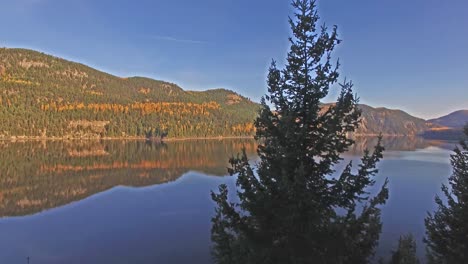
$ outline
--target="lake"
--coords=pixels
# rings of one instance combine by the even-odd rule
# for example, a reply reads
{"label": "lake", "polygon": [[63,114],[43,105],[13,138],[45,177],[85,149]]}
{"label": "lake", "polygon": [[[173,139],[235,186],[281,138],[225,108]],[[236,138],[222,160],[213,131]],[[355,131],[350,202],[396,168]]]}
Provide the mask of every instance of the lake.
{"label": "lake", "polygon": [[[62,141],[20,142],[0,141],[0,263],[26,263],[29,256],[31,264],[56,263],[211,263],[210,248],[210,220],[214,210],[214,205],[210,198],[210,192],[223,182],[233,187],[236,178],[227,176],[228,158],[244,147],[254,163],[256,159],[256,141],[245,139],[230,140],[175,141],[164,144],[149,143],[142,141]],[[449,156],[455,144],[416,138],[385,138],[384,143],[386,149],[377,180],[380,184],[385,178],[389,178],[390,197],[382,212],[383,230],[377,254],[387,256],[401,235],[412,231],[419,243],[418,253],[423,257],[424,216],[435,208],[434,197],[440,190],[441,183],[446,183],[451,171]],[[361,138],[345,156],[346,160],[359,158],[365,148],[373,148],[376,138]]]}

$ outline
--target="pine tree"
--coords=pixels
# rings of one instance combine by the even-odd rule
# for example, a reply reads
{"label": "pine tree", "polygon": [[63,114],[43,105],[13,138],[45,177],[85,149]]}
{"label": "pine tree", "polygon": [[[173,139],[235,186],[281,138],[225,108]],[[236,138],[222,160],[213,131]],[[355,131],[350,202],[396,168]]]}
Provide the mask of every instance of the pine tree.
{"label": "pine tree", "polygon": [[411,234],[400,237],[397,249],[396,250],[392,252],[392,258],[390,262],[390,264],[419,264],[419,261],[416,255],[417,248],[416,247],[416,243],[412,235]]}
{"label": "pine tree", "polygon": [[217,204],[216,213],[212,221],[213,256],[218,263],[366,263],[373,255],[381,230],[380,211],[379,206],[385,203],[388,197],[387,183],[383,184],[372,197],[368,188],[375,184],[374,176],[379,171],[376,167],[382,157],[383,147],[379,143],[372,152],[366,151],[357,170],[353,170],[352,162],[346,163],[343,171],[338,172],[334,169],[343,160],[340,156],[355,142],[347,136],[358,127],[361,114],[357,106],[358,99],[354,95],[351,82],[341,83],[341,92],[336,104],[326,105],[320,103],[338,79],[338,62],[334,66],[331,57],[333,49],[339,42],[336,25],[331,31],[325,26],[317,27],[319,17],[316,10],[316,2],[311,0],[293,0],[292,5],[296,11],[293,18],[289,19],[293,36],[289,39],[291,44],[285,68],[281,71],[273,61],[268,74],[268,94],[262,100],[262,108],[256,121],[256,138],[260,143],[258,150],[260,161],[257,167],[251,166],[245,152],[231,159],[231,175],[237,174],[238,202],[233,202],[229,198],[227,185],[220,185],[218,193],[212,193],[212,198]]}
{"label": "pine tree", "polygon": [[[459,146],[455,148],[454,152],[451,156],[451,164],[453,168],[453,173],[449,179],[450,190],[447,185],[442,185],[442,191],[447,201],[443,201],[438,195],[435,199],[438,208],[434,214],[429,214],[425,220],[426,230],[426,236],[425,241],[428,253],[428,258],[430,263],[468,263],[468,145],[467,141],[461,141]],[[465,134],[468,138],[468,124],[465,128]]]}

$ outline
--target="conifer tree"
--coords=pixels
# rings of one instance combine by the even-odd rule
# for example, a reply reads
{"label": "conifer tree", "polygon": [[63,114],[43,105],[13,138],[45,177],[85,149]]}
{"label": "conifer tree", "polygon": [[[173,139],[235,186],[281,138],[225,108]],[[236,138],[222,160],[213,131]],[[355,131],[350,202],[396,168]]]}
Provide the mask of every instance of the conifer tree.
{"label": "conifer tree", "polygon": [[392,257],[390,263],[391,264],[419,264],[419,261],[416,254],[417,249],[416,246],[416,242],[411,234],[409,234],[404,236],[400,237],[397,249],[396,250],[392,252]]}
{"label": "conifer tree", "polygon": [[[449,179],[450,188],[446,185],[442,185],[442,191],[445,197],[445,201],[437,195],[435,200],[438,207],[434,214],[429,214],[425,220],[426,230],[426,236],[425,241],[428,253],[428,259],[430,263],[468,263],[468,145],[468,141],[462,140],[456,148],[451,156],[451,164],[453,168],[453,173]],[[465,134],[468,138],[468,124],[465,128]]]}
{"label": "conifer tree", "polygon": [[320,102],[339,78],[338,63],[332,63],[332,52],[339,42],[336,25],[331,31],[325,26],[318,27],[319,17],[316,10],[316,2],[311,0],[293,0],[292,5],[297,12],[289,20],[292,32],[286,66],[280,71],[274,61],[269,69],[268,82],[268,93],[262,100],[262,107],[256,122],[256,138],[260,143],[258,150],[260,161],[256,167],[251,166],[245,152],[231,159],[231,175],[237,174],[238,199],[230,200],[227,185],[221,185],[218,192],[212,192],[212,198],[217,204],[216,213],[212,220],[213,256],[218,263],[366,263],[372,256],[381,231],[380,206],[385,203],[388,197],[386,182],[371,195],[369,189],[375,182],[374,177],[378,171],[376,166],[382,157],[383,147],[379,143],[372,152],[366,151],[357,169],[353,169],[352,162],[346,163],[343,171],[335,171],[336,166],[343,160],[340,156],[355,142],[348,136],[359,126],[360,112],[357,106],[358,100],[354,94],[351,81],[341,84],[341,92],[335,104],[325,105]]}

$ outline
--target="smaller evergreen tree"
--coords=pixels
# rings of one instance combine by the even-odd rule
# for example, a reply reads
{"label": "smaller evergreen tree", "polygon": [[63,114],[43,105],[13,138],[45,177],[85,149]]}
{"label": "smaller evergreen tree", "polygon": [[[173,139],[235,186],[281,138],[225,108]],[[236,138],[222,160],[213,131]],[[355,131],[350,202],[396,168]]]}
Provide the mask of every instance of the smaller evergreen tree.
{"label": "smaller evergreen tree", "polygon": [[391,264],[419,264],[419,261],[416,255],[417,248],[416,247],[416,243],[412,235],[408,234],[409,235],[402,236],[400,237],[397,249],[396,250],[392,252],[392,257],[390,263]]}
{"label": "smaller evergreen tree", "polygon": [[[442,186],[442,191],[447,201],[443,201],[438,195],[435,199],[438,208],[434,214],[429,214],[425,220],[426,230],[426,237],[424,240],[427,246],[428,256],[429,263],[468,263],[468,145],[468,141],[462,140],[456,148],[451,156],[451,162],[453,169],[453,173],[449,180],[450,189],[445,185]],[[464,132],[468,137],[468,124]]]}

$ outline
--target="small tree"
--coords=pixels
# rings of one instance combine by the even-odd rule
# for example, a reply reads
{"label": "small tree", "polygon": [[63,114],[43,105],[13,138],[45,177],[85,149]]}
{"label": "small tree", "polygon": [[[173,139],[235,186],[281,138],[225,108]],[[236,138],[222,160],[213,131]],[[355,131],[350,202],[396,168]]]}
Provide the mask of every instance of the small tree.
{"label": "small tree", "polygon": [[216,214],[212,220],[212,239],[214,243],[213,255],[218,263],[366,263],[373,254],[381,231],[380,210],[378,206],[385,202],[389,194],[385,183],[376,196],[371,197],[367,189],[375,183],[373,177],[378,171],[376,167],[382,156],[383,147],[379,143],[372,153],[366,151],[357,170],[353,170],[352,162],[347,163],[343,171],[336,177],[336,165],[342,161],[341,155],[355,142],[347,136],[358,127],[360,115],[351,83],[345,81],[341,86],[341,94],[334,105],[324,105],[320,102],[328,93],[331,85],[338,81],[338,63],[334,67],[331,61],[331,52],[339,42],[336,26],[330,31],[324,26],[317,28],[319,17],[316,11],[316,2],[311,0],[294,0],[292,4],[296,11],[293,18],[289,19],[293,35],[290,39],[291,46],[288,54],[286,67],[281,71],[272,63],[268,77],[268,94],[262,100],[262,107],[256,122],[256,138],[261,142],[258,148],[260,162],[256,169],[251,166],[244,150],[241,155],[231,159],[230,174],[238,174],[237,182],[239,202],[229,202],[227,185],[221,185],[218,193],[212,193],[213,200],[217,203]]}
{"label": "small tree", "polygon": [[[426,235],[425,242],[427,246],[429,263],[468,263],[468,146],[467,141],[462,140],[451,156],[451,164],[453,168],[453,173],[449,179],[450,190],[447,185],[442,185],[442,191],[446,199],[445,203],[438,195],[435,199],[438,208],[434,214],[429,214],[425,220],[426,230]],[[468,138],[468,124],[465,128],[465,134]]]}
{"label": "small tree", "polygon": [[400,237],[397,249],[396,250],[392,252],[392,256],[390,264],[419,264],[419,261],[416,254],[417,249],[416,247],[416,243],[412,235],[411,234],[404,236]]}

